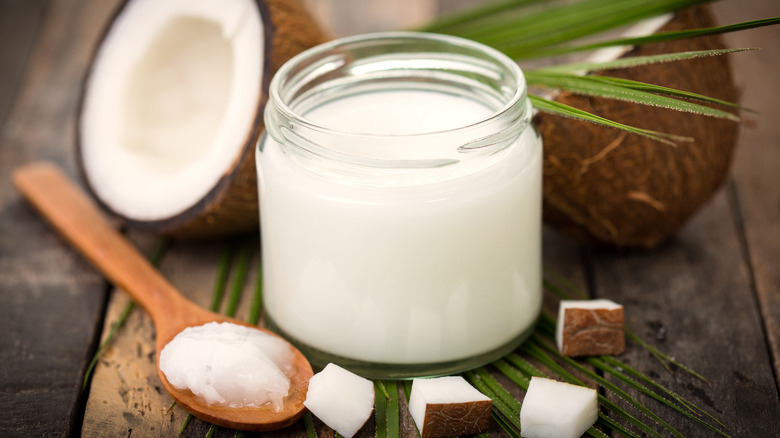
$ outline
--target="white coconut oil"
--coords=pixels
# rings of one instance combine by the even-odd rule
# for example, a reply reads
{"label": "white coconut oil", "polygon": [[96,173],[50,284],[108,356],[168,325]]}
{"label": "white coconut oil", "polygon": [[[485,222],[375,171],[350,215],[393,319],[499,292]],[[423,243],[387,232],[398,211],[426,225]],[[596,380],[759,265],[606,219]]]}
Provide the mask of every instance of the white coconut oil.
{"label": "white coconut oil", "polygon": [[160,354],[159,365],[167,380],[176,388],[190,391],[208,404],[231,407],[258,407],[270,404],[277,411],[284,408],[284,398],[288,395],[290,387],[289,374],[293,372],[293,352],[284,340],[259,330],[237,324],[212,322],[199,326],[189,327],[178,334],[163,349]]}
{"label": "white coconut oil", "polygon": [[[482,364],[511,349],[532,329],[541,305],[541,141],[529,123],[530,113],[524,91],[508,86],[492,92],[449,86],[452,76],[435,77],[434,84],[409,80],[409,75],[425,76],[437,64],[423,60],[410,67],[408,54],[399,56],[405,79],[360,82],[330,93],[313,92],[297,106],[296,120],[280,123],[277,117],[284,112],[272,94],[266,121],[269,136],[259,144],[258,161],[263,258],[265,311],[272,325],[302,349],[313,362],[335,361],[369,376],[393,377],[448,372]],[[344,59],[376,74],[377,69],[354,53]],[[390,35],[397,38],[433,38],[404,33]],[[466,58],[458,60],[466,65],[480,65]]]}

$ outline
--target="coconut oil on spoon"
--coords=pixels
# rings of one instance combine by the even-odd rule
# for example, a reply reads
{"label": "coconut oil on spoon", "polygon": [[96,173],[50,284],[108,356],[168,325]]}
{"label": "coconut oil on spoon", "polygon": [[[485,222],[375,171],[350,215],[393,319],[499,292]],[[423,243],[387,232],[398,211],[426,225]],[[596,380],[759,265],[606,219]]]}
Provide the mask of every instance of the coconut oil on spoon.
{"label": "coconut oil on spoon", "polygon": [[[107,222],[99,211],[83,193],[56,166],[46,163],[34,163],[14,170],[13,182],[26,199],[76,248],[105,276],[116,286],[128,292],[149,314],[155,326],[158,375],[165,389],[180,406],[197,417],[216,425],[241,430],[264,431],[279,429],[292,424],[302,417],[305,412],[304,404],[309,380],[313,373],[310,364],[300,352],[273,333],[231,318],[207,310],[186,299],[148,262],[146,258]],[[275,403],[265,403],[259,406],[254,403],[217,403],[195,394],[192,390],[175,387],[160,368],[161,351],[179,334],[186,330],[202,329],[204,325],[215,322],[232,329],[232,336],[242,336],[246,333],[271,338],[271,342],[283,342],[290,349],[282,367],[289,382],[288,393]],[[234,382],[226,382],[229,387]]]}

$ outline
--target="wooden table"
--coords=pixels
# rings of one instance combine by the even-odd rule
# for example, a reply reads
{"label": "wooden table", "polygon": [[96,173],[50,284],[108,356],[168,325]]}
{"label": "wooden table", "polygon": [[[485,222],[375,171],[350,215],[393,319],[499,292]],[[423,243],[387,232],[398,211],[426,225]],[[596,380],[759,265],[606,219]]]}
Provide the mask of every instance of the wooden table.
{"label": "wooden table", "polygon": [[[185,412],[172,406],[154,374],[153,329],[145,313],[135,308],[97,364],[90,384],[82,390],[82,380],[97,346],[127,306],[127,296],[113,289],[38,218],[13,189],[7,176],[16,165],[42,159],[56,161],[74,177],[74,121],[78,91],[93,45],[117,1],[93,0],[1,0],[0,9],[0,299],[0,436],[176,436],[184,423]],[[707,377],[710,386],[678,370],[669,373],[642,348],[632,343],[620,359],[660,381],[724,420],[733,436],[755,437],[780,435],[780,402],[777,397],[780,368],[780,149],[780,26],[730,34],[726,40],[732,47],[760,47],[764,50],[735,56],[734,69],[744,105],[759,112],[744,114],[732,175],[725,186],[671,241],[651,251],[615,251],[579,244],[546,229],[544,237],[545,263],[596,297],[608,297],[626,305],[628,327],[655,346]],[[170,280],[194,300],[208,307],[213,292],[219,285],[244,292],[237,316],[246,317],[257,278],[257,234],[224,241],[172,242],[159,267]],[[310,5],[336,35],[414,25],[459,2],[411,1],[382,14],[383,1],[311,1]],[[722,23],[780,15],[780,3],[760,0],[730,0],[713,8]],[[687,436],[712,436],[711,432],[678,416],[666,414],[670,422]],[[205,437],[210,426],[195,419],[184,428],[182,436]],[[139,246],[150,254],[158,242],[152,237],[130,233]],[[402,435],[416,436],[407,412],[401,408]],[[230,269],[224,283],[219,283],[218,266],[224,256]],[[300,435],[305,431],[300,425],[274,435]],[[320,437],[333,433],[317,421]],[[372,436],[373,419],[360,434]],[[214,436],[234,436],[234,432],[218,429]],[[246,277],[239,276],[242,263],[247,265]],[[502,434],[495,425],[491,433]]]}

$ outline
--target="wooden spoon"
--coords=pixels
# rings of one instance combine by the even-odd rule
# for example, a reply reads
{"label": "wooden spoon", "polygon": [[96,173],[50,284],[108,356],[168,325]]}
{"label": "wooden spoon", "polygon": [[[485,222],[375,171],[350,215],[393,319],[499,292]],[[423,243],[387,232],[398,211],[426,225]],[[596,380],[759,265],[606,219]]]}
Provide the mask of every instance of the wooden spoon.
{"label": "wooden spoon", "polygon": [[151,317],[156,329],[156,346],[158,375],[164,387],[177,403],[195,416],[213,424],[235,429],[258,431],[274,430],[288,426],[300,419],[305,413],[304,401],[313,372],[309,363],[299,351],[291,346],[295,359],[295,373],[290,376],[291,388],[283,409],[277,412],[272,406],[233,408],[207,404],[188,390],[178,389],[171,385],[159,367],[159,354],[163,347],[185,328],[214,321],[241,324],[276,335],[268,331],[204,309],[183,297],[146,259],[135,247],[112,227],[86,195],[55,166],[49,163],[32,163],[16,169],[12,177],[14,184],[26,198],[55,228],[117,287],[126,291]]}

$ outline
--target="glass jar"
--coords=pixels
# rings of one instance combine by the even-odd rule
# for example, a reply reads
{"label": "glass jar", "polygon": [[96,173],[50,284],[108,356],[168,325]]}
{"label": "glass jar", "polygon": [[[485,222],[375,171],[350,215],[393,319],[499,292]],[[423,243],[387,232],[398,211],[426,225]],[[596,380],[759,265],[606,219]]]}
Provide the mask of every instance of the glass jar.
{"label": "glass jar", "polygon": [[284,64],[272,80],[265,115],[266,135],[258,141],[257,156],[263,267],[264,306],[268,325],[296,345],[315,366],[333,362],[369,378],[403,378],[454,373],[488,363],[513,350],[533,329],[541,307],[541,140],[531,123],[531,109],[522,72],[512,60],[490,48],[461,38],[412,32],[392,32],[349,37],[312,48]]}

